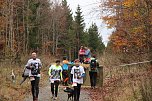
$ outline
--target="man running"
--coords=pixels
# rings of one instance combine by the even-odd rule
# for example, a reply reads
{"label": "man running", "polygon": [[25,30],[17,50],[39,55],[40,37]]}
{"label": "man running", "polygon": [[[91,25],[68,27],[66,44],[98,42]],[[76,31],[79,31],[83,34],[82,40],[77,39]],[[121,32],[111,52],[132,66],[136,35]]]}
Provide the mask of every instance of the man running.
{"label": "man running", "polygon": [[37,58],[37,53],[36,52],[32,52],[32,56],[31,59],[29,59],[26,65],[26,68],[29,69],[30,69],[29,75],[31,83],[31,88],[33,99],[33,101],[38,101],[39,88],[40,74],[40,69],[42,68],[42,64],[40,60],[40,59]]}

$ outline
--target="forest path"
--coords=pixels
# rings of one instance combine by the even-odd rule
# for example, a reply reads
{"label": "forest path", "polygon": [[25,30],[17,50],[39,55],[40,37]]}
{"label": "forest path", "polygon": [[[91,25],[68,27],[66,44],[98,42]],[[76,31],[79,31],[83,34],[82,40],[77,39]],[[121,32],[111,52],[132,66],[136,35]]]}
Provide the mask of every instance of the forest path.
{"label": "forest path", "polygon": [[[45,87],[40,87],[39,100],[40,101],[67,101],[68,96],[66,92],[62,91],[64,90],[64,86],[59,86],[58,99],[56,100],[51,99],[51,89],[49,85]],[[90,95],[90,91],[87,91],[89,90],[84,88],[86,87],[82,87],[81,91],[80,100],[81,101],[92,101],[90,96],[88,95]],[[30,93],[30,95],[26,97],[24,101],[32,101],[32,96]]]}

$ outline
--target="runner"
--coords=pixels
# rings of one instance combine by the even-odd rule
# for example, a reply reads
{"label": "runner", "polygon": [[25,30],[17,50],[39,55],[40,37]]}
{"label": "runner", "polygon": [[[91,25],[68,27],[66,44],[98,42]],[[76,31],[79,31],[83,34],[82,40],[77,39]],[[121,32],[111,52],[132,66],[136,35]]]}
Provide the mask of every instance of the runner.
{"label": "runner", "polygon": [[[49,73],[48,71],[51,85],[52,99],[58,100],[57,99],[58,91],[58,87],[60,82],[62,79],[62,68],[60,64],[60,60],[56,60],[56,64],[55,65],[51,65],[50,69],[49,67]],[[54,89],[55,86],[55,91]]]}
{"label": "runner", "polygon": [[32,52],[32,58],[28,60],[27,65],[26,63],[26,68],[29,69],[30,69],[29,74],[30,79],[31,83],[31,88],[33,99],[33,101],[38,101],[39,88],[40,74],[40,70],[42,66],[40,59],[37,58],[37,56],[36,52]]}
{"label": "runner", "polygon": [[81,86],[83,83],[83,77],[85,76],[85,72],[83,67],[79,65],[81,64],[80,63],[78,59],[76,59],[75,62],[75,66],[72,67],[71,73],[73,78],[73,82],[72,86],[74,87],[74,101],[79,101],[80,95]]}

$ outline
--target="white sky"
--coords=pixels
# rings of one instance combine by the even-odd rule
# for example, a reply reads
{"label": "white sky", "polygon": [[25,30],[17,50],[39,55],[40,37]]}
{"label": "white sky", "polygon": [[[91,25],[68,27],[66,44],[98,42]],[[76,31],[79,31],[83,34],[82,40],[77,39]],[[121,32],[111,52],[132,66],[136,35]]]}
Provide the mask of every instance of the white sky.
{"label": "white sky", "polygon": [[79,4],[82,10],[81,10],[84,17],[85,22],[86,24],[86,28],[90,28],[89,27],[92,23],[96,23],[99,29],[99,33],[101,33],[103,40],[103,41],[105,44],[106,45],[108,41],[108,38],[112,31],[112,29],[108,29],[105,24],[104,24],[100,18],[101,18],[100,7],[99,9],[100,1],[102,0],[67,0],[68,4],[72,10],[74,15],[78,5]]}

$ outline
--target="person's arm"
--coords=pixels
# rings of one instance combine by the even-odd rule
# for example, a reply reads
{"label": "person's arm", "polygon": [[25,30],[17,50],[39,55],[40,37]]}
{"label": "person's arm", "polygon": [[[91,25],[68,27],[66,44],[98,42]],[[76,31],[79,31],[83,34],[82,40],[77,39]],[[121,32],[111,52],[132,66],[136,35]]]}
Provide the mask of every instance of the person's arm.
{"label": "person's arm", "polygon": [[97,68],[99,68],[99,64],[98,60],[96,60]]}
{"label": "person's arm", "polygon": [[40,58],[39,61],[39,68],[42,68],[42,64]]}
{"label": "person's arm", "polygon": [[29,69],[31,69],[30,65],[31,67],[31,63],[29,59],[26,65],[26,68]]}
{"label": "person's arm", "polygon": [[74,65],[71,70],[71,82],[73,82],[73,81],[74,69],[73,70]]}
{"label": "person's arm", "polygon": [[79,51],[79,56],[81,53],[81,48]]}
{"label": "person's arm", "polygon": [[62,75],[62,68],[61,66],[61,70],[60,74],[61,80],[63,80]]}
{"label": "person's arm", "polygon": [[51,65],[48,72],[49,76],[51,76],[52,65]]}
{"label": "person's arm", "polygon": [[75,74],[74,73],[73,67],[75,66],[73,66],[71,70],[71,74]]}
{"label": "person's arm", "polygon": [[81,77],[85,77],[85,74],[84,67],[82,67],[82,73]]}

